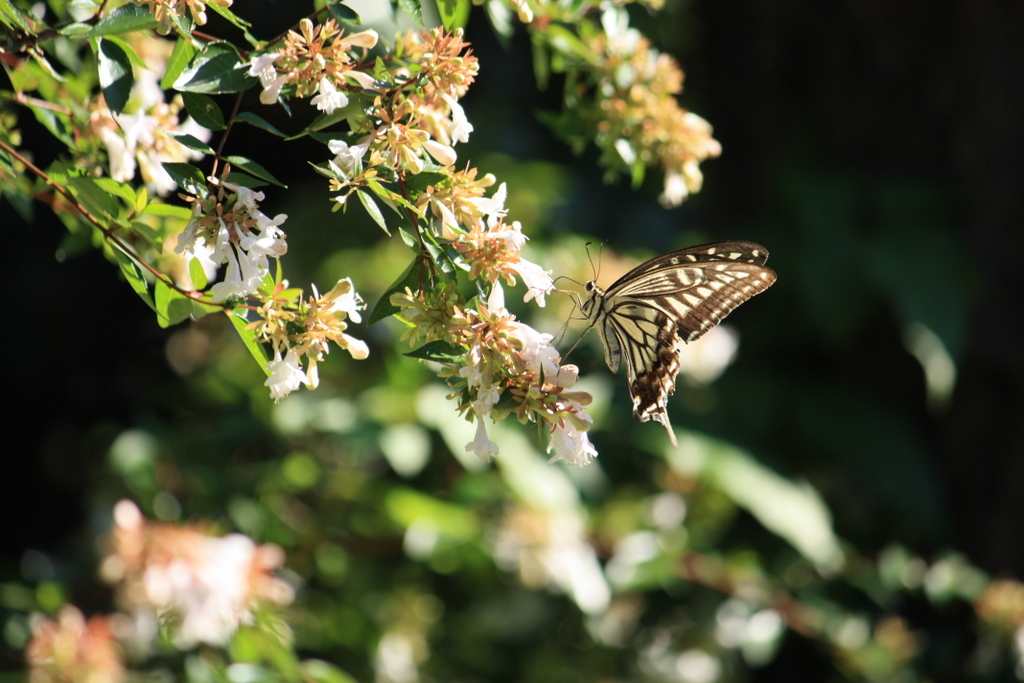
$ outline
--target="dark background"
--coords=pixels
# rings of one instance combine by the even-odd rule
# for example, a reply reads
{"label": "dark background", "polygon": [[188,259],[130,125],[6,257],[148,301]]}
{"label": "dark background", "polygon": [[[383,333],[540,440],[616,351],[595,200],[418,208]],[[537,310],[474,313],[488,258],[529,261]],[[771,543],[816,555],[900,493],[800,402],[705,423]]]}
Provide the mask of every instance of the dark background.
{"label": "dark background", "polygon": [[[658,181],[650,180],[641,194],[602,185],[591,154],[574,161],[572,188],[552,212],[537,241],[576,231],[609,241],[609,247],[667,250],[694,236],[753,239],[768,247],[779,282],[736,317],[744,338],[740,361],[720,382],[724,408],[708,421],[686,413],[676,398],[672,421],[737,441],[785,475],[808,479],[823,492],[836,517],[837,533],[869,555],[895,539],[925,556],[952,547],[990,573],[1024,576],[1024,313],[1019,293],[1024,188],[1024,2],[722,1],[673,4],[655,19],[634,10],[635,21],[660,48],[676,54],[688,76],[682,103],[712,122],[724,156],[703,165],[706,188],[677,211],[657,209]],[[63,228],[40,208],[38,220],[27,227],[3,205],[0,222],[15,253],[8,261],[6,445],[1,490],[0,577],[17,578],[26,549],[40,549],[59,557],[82,551],[89,498],[111,476],[103,460],[111,438],[127,426],[189,419],[188,392],[166,365],[162,350],[168,334],[95,251],[57,262]],[[565,163],[568,151],[532,118],[537,109],[558,106],[558,79],[547,92],[535,92],[526,39],[500,47],[478,13],[467,31],[482,64],[481,78],[465,102],[476,129],[473,146]],[[957,386],[947,407],[931,411],[926,403],[923,371],[902,343],[906,326],[917,320],[940,337],[958,366]],[[604,466],[613,474],[635,455],[611,426],[594,434]],[[280,156],[275,172],[286,178],[303,172],[305,155]],[[251,413],[241,399],[226,413],[234,419]],[[27,145],[39,131],[25,122]],[[629,398],[616,395],[625,416]]]}

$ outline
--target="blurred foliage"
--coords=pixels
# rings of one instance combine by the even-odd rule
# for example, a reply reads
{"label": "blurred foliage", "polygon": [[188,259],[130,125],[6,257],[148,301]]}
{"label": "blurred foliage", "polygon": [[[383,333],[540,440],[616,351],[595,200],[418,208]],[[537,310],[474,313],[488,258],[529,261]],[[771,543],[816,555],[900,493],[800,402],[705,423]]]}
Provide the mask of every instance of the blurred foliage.
{"label": "blurred foliage", "polygon": [[[284,549],[297,601],[283,613],[295,641],[282,637],[273,615],[259,615],[222,651],[205,646],[178,657],[168,647],[152,680],[475,681],[1024,681],[1024,554],[1020,551],[1024,374],[1013,328],[1021,309],[1002,283],[1016,273],[990,252],[1020,244],[1020,231],[983,211],[990,196],[961,177],[980,167],[904,150],[911,160],[872,156],[834,132],[856,112],[884,118],[886,99],[854,105],[815,79],[803,90],[791,70],[819,43],[808,35],[817,15],[797,19],[777,2],[725,19],[711,3],[669,2],[648,33],[697,72],[683,99],[706,102],[725,156],[707,166],[706,191],[672,212],[657,207],[658,183],[648,180],[637,194],[620,185],[602,186],[591,154],[574,160],[531,115],[555,96],[532,86],[528,40],[518,33],[500,47],[476,7],[467,33],[482,64],[480,83],[465,101],[476,131],[464,154],[509,185],[509,210],[528,227],[530,259],[578,282],[593,278],[586,241],[609,240],[590,252],[604,282],[653,253],[709,239],[744,238],[766,244],[780,281],[729,321],[740,340],[738,357],[713,384],[683,380],[669,407],[681,446],[670,450],[660,428],[634,423],[623,377],[608,377],[593,339],[573,351],[584,389],[594,395],[596,462],[582,469],[546,464],[540,432],[516,425],[494,425],[500,458],[486,465],[464,449],[473,436],[427,364],[407,357],[394,320],[360,330],[372,349],[366,362],[335,355],[321,366],[321,388],[271,404],[261,374],[223,316],[213,316],[159,333],[138,301],[114,288],[110,271],[92,254],[53,264],[61,226],[40,216],[31,228],[3,209],[28,242],[15,270],[14,320],[34,320],[40,340],[29,362],[14,363],[14,384],[30,392],[12,416],[6,487],[11,531],[0,567],[3,680],[20,680],[31,611],[53,614],[69,602],[89,613],[110,610],[110,591],[95,577],[114,502],[131,497],[148,517],[169,522],[203,519]],[[408,253],[397,240],[377,242],[378,227],[355,211],[334,222],[320,187],[281,196],[276,210],[290,215],[293,282],[355,280],[372,305],[407,265]],[[835,43],[853,49],[860,38],[867,67],[830,65],[835,80],[881,69],[867,58],[903,43],[883,29],[890,17],[841,5],[863,24],[828,23]],[[556,334],[573,312],[568,296],[555,296],[539,314],[508,304],[540,330]],[[787,22],[779,37],[753,41],[759,12]],[[866,123],[880,148],[901,145],[886,121]],[[921,105],[922,129],[953,135],[945,118]],[[274,175],[290,179],[303,162],[282,152]],[[739,66],[721,52],[741,38],[750,46]],[[912,33],[925,62],[937,37]],[[730,88],[753,94],[757,107],[740,107]],[[1019,20],[999,40],[1024,42]],[[755,80],[770,55],[775,82]],[[59,316],[38,312],[39,300],[61,308]],[[570,322],[564,348],[583,330]],[[1005,144],[1020,148],[1020,130]]]}

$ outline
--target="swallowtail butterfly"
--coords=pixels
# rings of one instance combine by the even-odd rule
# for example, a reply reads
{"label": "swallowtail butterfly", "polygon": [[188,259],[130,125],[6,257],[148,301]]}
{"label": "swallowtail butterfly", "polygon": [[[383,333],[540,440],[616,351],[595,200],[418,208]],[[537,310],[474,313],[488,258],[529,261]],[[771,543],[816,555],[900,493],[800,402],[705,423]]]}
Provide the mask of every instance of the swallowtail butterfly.
{"label": "swallowtail butterfly", "polygon": [[721,322],[734,308],[771,286],[776,280],[776,272],[764,266],[769,254],[763,246],[747,241],[721,241],[674,251],[643,263],[603,290],[592,280],[585,285],[589,295],[581,307],[591,326],[598,329],[604,346],[606,363],[616,373],[624,356],[635,418],[642,422],[654,419],[665,426],[674,446],[676,440],[666,412],[667,399],[674,391],[683,345],[694,341]]}

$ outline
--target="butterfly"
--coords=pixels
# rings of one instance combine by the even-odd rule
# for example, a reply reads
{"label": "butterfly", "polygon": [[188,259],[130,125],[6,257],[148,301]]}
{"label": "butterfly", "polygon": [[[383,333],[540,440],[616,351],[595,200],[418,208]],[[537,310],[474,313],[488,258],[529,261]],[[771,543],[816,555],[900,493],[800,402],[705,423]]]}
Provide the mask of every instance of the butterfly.
{"label": "butterfly", "polygon": [[764,266],[769,254],[764,247],[748,241],[722,241],[677,250],[652,259],[636,267],[603,291],[593,280],[584,286],[589,295],[580,307],[592,328],[597,328],[604,346],[606,363],[613,373],[617,372],[624,355],[635,419],[642,422],[654,419],[666,427],[673,445],[678,445],[666,411],[668,397],[673,393],[684,345],[697,339],[721,322],[734,308],[770,287],[776,280],[776,272]]}

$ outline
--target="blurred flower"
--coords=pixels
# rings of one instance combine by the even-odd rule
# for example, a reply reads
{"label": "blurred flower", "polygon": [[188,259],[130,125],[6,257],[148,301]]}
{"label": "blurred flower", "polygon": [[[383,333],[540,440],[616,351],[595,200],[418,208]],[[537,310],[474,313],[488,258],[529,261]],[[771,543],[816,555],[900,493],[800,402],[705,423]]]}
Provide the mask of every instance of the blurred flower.
{"label": "blurred flower", "polygon": [[501,519],[500,526],[493,538],[495,562],[505,571],[516,571],[524,584],[529,587],[546,587],[567,593],[585,613],[594,614],[603,612],[610,605],[611,593],[593,548],[586,540],[584,520],[579,513],[567,511],[544,511],[520,505],[508,511]]}
{"label": "blurred flower", "polygon": [[66,605],[59,611],[56,622],[34,614],[31,625],[33,635],[25,650],[29,671],[29,683],[118,683],[126,678],[120,650],[114,638],[109,618],[94,615],[87,621],[75,606]]}
{"label": "blurred flower", "polygon": [[203,154],[180,143],[170,133],[187,133],[203,142],[209,141],[211,132],[197,125],[184,113],[182,99],[177,95],[168,103],[158,83],[159,74],[165,72],[170,53],[170,43],[152,36],[148,38],[132,38],[133,48],[145,58],[146,68],[138,70],[125,110],[117,113],[111,111],[102,99],[92,106],[87,135],[92,135],[102,144],[107,153],[110,177],[121,182],[133,180],[137,170],[150,191],[163,196],[173,191],[177,186],[162,164],[172,162],[178,163],[201,159]]}
{"label": "blurred flower", "polygon": [[258,546],[246,536],[234,533],[224,537],[209,536],[200,526],[177,526],[147,521],[133,502],[122,500],[114,509],[113,552],[104,559],[101,571],[104,578],[115,585],[119,599],[129,611],[138,613],[140,618],[154,614],[172,626],[176,646],[185,649],[200,643],[224,646],[238,627],[252,622],[252,610],[259,604],[288,604],[294,598],[291,587],[271,574],[284,563],[284,552],[276,545]]}

